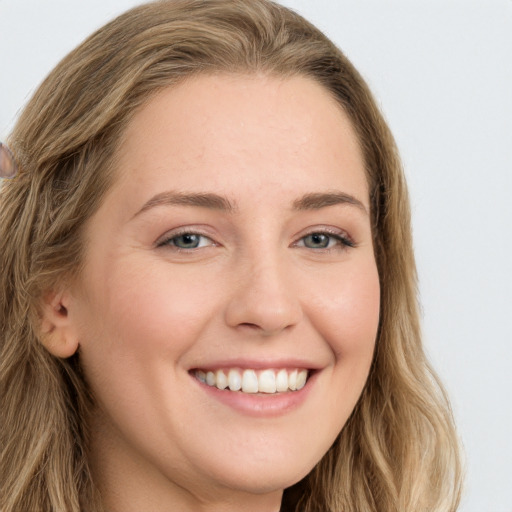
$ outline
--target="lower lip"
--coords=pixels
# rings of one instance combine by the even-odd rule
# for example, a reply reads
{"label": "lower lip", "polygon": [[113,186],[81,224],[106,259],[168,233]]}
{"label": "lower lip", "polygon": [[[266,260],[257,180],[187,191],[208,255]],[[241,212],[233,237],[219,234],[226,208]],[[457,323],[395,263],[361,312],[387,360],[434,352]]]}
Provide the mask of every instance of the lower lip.
{"label": "lower lip", "polygon": [[252,394],[239,391],[221,390],[214,386],[210,386],[198,380],[192,374],[191,376],[204,392],[213,398],[242,414],[257,417],[273,417],[283,415],[288,413],[299,407],[303,404],[314,384],[317,375],[316,372],[309,376],[305,386],[301,390],[270,394],[260,393]]}

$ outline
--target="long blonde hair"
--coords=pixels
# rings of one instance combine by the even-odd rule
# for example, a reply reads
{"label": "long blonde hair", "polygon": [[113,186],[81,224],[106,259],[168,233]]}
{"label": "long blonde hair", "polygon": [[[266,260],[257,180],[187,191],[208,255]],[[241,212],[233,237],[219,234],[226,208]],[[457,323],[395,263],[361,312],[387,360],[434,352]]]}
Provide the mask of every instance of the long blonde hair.
{"label": "long blonde hair", "polygon": [[0,195],[0,302],[3,479],[2,511],[100,511],[102,506],[87,465],[87,413],[93,401],[82,378],[78,355],[64,361],[49,355],[39,340],[39,309],[43,296],[62,282],[79,277],[83,258],[84,224],[97,209],[114,178],[116,151],[121,135],[136,110],[157,91],[198,73],[264,73],[281,76],[301,75],[313,78],[333,95],[351,119],[363,151],[370,190],[375,250],[381,285],[381,315],[374,359],[368,381],[358,404],[333,446],[305,479],[284,492],[282,511],[330,512],[445,512],[457,509],[462,482],[458,444],[446,395],[425,357],[421,342],[408,194],[394,140],[366,84],[345,56],[318,30],[294,12],[266,0],[162,0],[135,8],[100,29],[70,54],[52,71],[23,111],[9,140],[20,169],[18,177],[3,184]]}

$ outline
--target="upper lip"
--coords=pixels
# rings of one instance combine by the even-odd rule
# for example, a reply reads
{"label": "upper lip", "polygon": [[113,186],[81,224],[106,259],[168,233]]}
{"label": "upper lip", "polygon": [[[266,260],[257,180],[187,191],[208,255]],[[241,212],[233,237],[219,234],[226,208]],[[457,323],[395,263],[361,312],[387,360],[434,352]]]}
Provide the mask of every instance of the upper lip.
{"label": "upper lip", "polygon": [[261,370],[264,369],[300,369],[317,370],[321,369],[325,366],[307,359],[295,358],[266,358],[252,359],[237,358],[233,359],[228,359],[205,362],[201,362],[193,366],[188,370],[202,369],[200,370],[212,371],[224,368],[233,368]]}

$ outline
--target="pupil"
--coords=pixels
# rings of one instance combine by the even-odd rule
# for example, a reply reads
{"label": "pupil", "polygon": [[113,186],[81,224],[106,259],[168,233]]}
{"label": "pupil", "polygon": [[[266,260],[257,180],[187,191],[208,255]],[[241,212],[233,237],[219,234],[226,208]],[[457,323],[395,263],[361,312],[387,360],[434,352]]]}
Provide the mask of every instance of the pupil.
{"label": "pupil", "polygon": [[179,236],[177,239],[177,243],[176,245],[187,248],[192,248],[197,247],[199,242],[199,238],[198,235],[190,234],[186,234]]}
{"label": "pupil", "polygon": [[319,233],[315,233],[310,235],[307,237],[309,239],[311,246],[319,247],[323,248],[327,247],[328,243],[329,243],[329,239],[327,235]]}

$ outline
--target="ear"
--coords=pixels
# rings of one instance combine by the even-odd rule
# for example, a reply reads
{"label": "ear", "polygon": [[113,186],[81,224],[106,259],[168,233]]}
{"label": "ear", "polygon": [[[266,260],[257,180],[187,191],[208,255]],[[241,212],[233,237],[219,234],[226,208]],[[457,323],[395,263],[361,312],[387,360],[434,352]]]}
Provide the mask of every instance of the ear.
{"label": "ear", "polygon": [[67,358],[73,355],[77,350],[79,344],[75,329],[69,314],[69,305],[71,301],[69,294],[65,293],[49,293],[43,301],[42,309],[41,328],[41,342],[50,353],[59,358]]}

